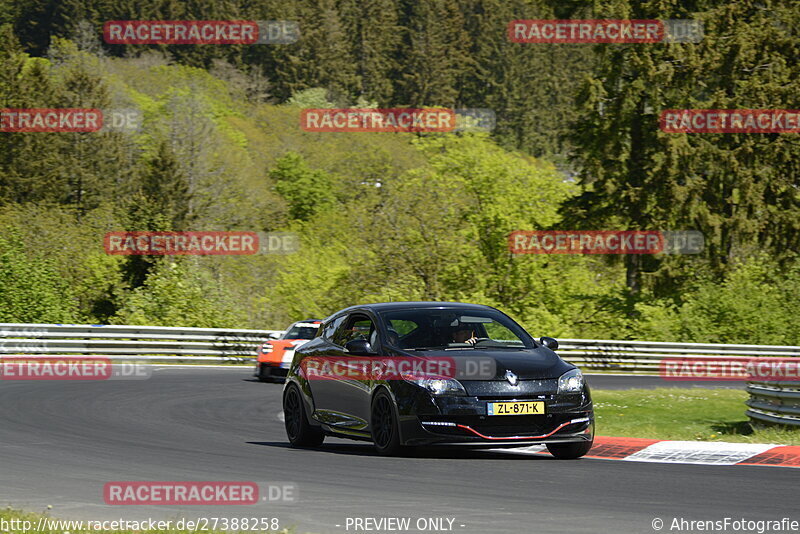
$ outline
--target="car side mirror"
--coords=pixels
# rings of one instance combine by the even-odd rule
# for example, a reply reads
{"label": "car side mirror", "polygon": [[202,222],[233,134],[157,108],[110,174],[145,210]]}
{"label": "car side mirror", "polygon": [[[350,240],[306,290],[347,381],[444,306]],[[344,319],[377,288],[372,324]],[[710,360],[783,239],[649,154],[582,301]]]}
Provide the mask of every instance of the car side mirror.
{"label": "car side mirror", "polygon": [[544,336],[540,338],[540,343],[544,346],[552,350],[557,350],[559,345],[557,339],[550,337]]}
{"label": "car side mirror", "polygon": [[373,355],[375,354],[368,340],[362,339],[353,339],[355,340],[348,341],[345,346],[345,352],[355,355]]}
{"label": "car side mirror", "polygon": [[267,335],[268,339],[275,340],[279,339],[281,335],[280,333],[276,333],[274,332]]}

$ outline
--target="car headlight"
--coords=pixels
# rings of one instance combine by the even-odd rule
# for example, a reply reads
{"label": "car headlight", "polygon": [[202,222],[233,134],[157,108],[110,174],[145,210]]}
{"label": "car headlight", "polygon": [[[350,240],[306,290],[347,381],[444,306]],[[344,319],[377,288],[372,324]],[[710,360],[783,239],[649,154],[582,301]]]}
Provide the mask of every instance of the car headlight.
{"label": "car headlight", "polygon": [[261,352],[265,354],[270,353],[274,350],[272,344],[268,343],[264,343],[261,348]]}
{"label": "car headlight", "polygon": [[444,395],[448,394],[455,395],[467,395],[463,386],[458,380],[447,378],[420,378],[409,376],[402,377],[407,381],[423,388],[435,395]]}
{"label": "car headlight", "polygon": [[558,380],[558,393],[578,393],[582,391],[584,382],[582,372],[578,369],[573,369],[563,374]]}

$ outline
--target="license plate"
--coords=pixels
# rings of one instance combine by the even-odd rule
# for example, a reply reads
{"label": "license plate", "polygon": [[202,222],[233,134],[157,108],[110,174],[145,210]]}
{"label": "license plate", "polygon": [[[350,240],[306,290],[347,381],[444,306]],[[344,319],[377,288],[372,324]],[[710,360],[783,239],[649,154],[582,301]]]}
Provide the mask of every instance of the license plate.
{"label": "license plate", "polygon": [[545,413],[545,403],[542,401],[523,401],[519,402],[491,402],[487,404],[487,412],[489,416],[502,415],[540,415]]}

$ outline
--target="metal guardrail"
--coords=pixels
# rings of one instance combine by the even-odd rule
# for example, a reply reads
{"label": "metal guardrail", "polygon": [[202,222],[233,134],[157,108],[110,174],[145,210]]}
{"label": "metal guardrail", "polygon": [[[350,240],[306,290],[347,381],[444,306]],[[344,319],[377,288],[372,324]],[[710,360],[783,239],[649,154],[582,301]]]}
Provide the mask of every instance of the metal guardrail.
{"label": "metal guardrail", "polygon": [[754,357],[769,356],[800,357],[800,346],[783,346],[695,343],[652,342],[648,341],[589,340],[575,339],[559,339],[559,347],[557,351],[562,358],[582,368],[592,370],[618,371],[628,373],[655,374],[659,373],[663,361],[702,358],[718,359],[719,358],[748,360]]}
{"label": "metal guardrail", "polygon": [[750,398],[746,403],[749,408],[746,413],[751,418],[760,423],[770,423],[800,427],[800,381],[764,381],[762,382],[749,382],[747,388]]}
{"label": "metal guardrail", "polygon": [[[117,360],[144,360],[156,362],[247,363],[254,361],[258,345],[281,333],[276,330],[259,330],[121,325],[90,325],[0,323],[0,355],[63,356],[98,355]],[[737,359],[748,360],[755,357],[800,357],[800,347],[792,346],[723,344],[604,340],[560,339],[557,351],[562,358],[586,370],[623,372],[634,374],[659,374],[664,362],[692,359]],[[749,382],[747,388],[749,395],[747,415],[759,422],[800,426],[800,382]]]}
{"label": "metal guardrail", "polygon": [[[701,360],[705,359],[718,360],[723,357],[726,361],[739,360],[745,361],[761,357],[800,357],[800,347],[791,346],[686,343],[564,339],[559,341],[558,355],[582,369],[626,372],[634,374],[658,374],[669,361]],[[750,396],[746,413],[754,422],[761,423],[800,426],[800,381],[749,381],[746,389]]]}
{"label": "metal guardrail", "polygon": [[92,325],[0,323],[0,355],[49,356],[101,355],[113,360],[144,360],[157,362],[240,363],[254,361],[258,345],[270,339],[270,335],[279,335],[283,331],[209,328],[140,326],[132,325]]}

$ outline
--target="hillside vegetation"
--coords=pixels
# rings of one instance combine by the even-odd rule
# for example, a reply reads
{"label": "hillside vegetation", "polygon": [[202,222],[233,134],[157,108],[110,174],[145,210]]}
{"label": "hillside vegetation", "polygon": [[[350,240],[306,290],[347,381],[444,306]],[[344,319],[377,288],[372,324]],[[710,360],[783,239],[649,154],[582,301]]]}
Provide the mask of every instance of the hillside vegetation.
{"label": "hillside vegetation", "polygon": [[[74,107],[139,110],[144,118],[140,130],[127,133],[0,133],[0,322],[76,322],[260,328],[284,328],[289,321],[324,316],[344,306],[371,301],[424,299],[466,301],[498,306],[536,334],[566,337],[800,344],[800,261],[800,202],[796,134],[667,134],[658,130],[658,112],[670,108],[792,108],[800,85],[798,14],[789,2],[698,2],[690,11],[674,2],[602,1],[590,9],[576,2],[370,1],[364,7],[373,24],[366,25],[357,2],[227,2],[214,13],[155,2],[61,3],[54,11],[38,0],[22,4],[0,0],[0,108]],[[297,44],[274,46],[109,46],[99,40],[103,20],[284,19],[305,21],[302,39]],[[524,45],[508,42],[504,32],[509,19],[550,18],[698,18],[705,23],[705,39],[697,44],[621,45]],[[703,231],[707,245],[702,255],[642,256],[510,255],[506,239],[510,231],[544,229],[650,229]],[[493,133],[309,133],[298,127],[303,107],[447,106],[495,109],[498,125]],[[123,230],[224,230],[297,232],[302,246],[297,253],[248,256],[164,257],[110,256],[103,251],[104,233]]]}

